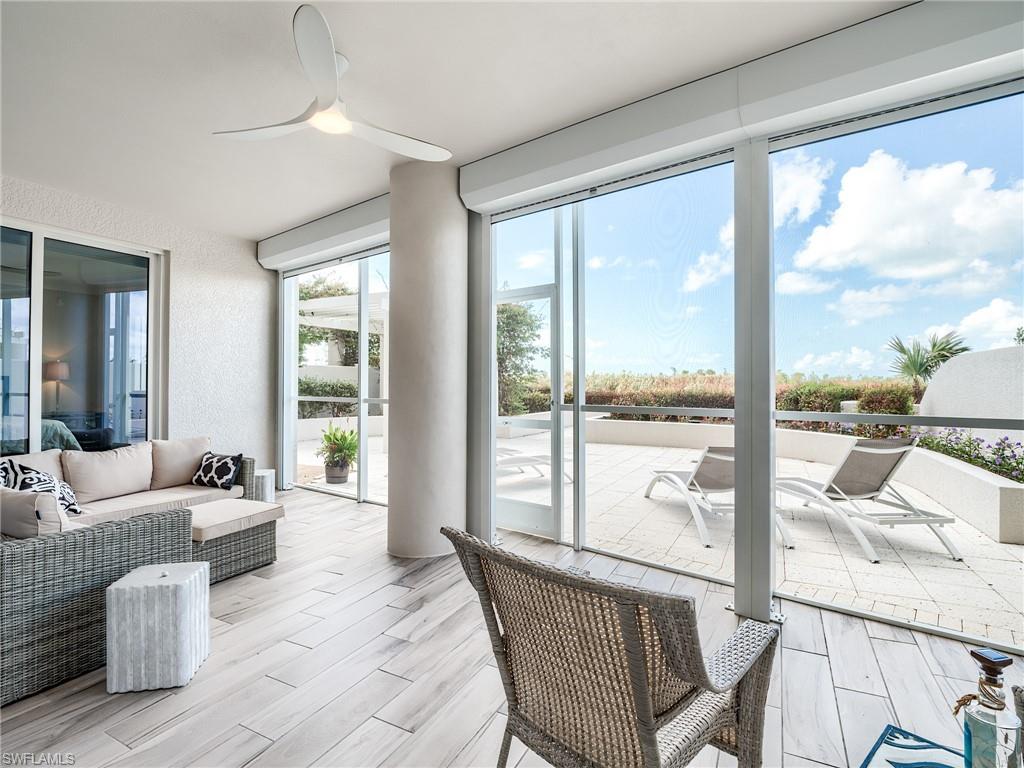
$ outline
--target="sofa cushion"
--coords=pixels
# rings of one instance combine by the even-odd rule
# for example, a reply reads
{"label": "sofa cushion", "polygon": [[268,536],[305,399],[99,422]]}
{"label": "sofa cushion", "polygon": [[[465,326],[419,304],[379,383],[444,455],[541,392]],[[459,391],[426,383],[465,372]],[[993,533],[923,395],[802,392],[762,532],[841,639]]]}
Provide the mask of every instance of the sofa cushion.
{"label": "sofa cushion", "polygon": [[240,499],[226,499],[202,504],[191,504],[192,518],[192,541],[207,541],[252,528],[284,517],[283,505]]}
{"label": "sofa cushion", "polygon": [[210,437],[195,437],[175,440],[153,440],[153,470],[150,488],[154,490],[189,484],[199,468],[205,453],[210,449]]}
{"label": "sofa cushion", "polygon": [[49,533],[55,533],[65,529],[67,518],[63,513],[54,494],[47,492],[22,491],[5,488],[0,488],[0,506],[2,510],[0,517],[0,534],[15,538],[28,538]]}
{"label": "sofa cushion", "polygon": [[51,475],[61,480],[65,480],[62,464],[62,452],[59,448],[40,452],[20,455],[13,455],[4,457],[3,461],[24,465]]}
{"label": "sofa cushion", "polygon": [[101,522],[124,519],[138,515],[184,508],[217,500],[242,497],[244,490],[240,485],[227,490],[196,486],[190,484],[163,489],[146,491],[125,496],[98,500],[82,506],[83,515],[76,520],[92,525]]}
{"label": "sofa cushion", "polygon": [[64,451],[62,455],[65,479],[74,488],[80,504],[86,504],[95,501],[149,490],[153,474],[152,445],[149,441],[107,451],[87,452]]}

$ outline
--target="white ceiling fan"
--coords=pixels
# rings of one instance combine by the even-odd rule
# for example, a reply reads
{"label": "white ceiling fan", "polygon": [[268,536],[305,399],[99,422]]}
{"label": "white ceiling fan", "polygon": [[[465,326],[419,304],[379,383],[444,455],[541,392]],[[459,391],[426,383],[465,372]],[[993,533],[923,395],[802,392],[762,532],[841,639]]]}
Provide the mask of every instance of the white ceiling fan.
{"label": "white ceiling fan", "polygon": [[339,79],[349,67],[348,59],[336,51],[330,29],[323,15],[312,5],[301,5],[293,16],[293,34],[297,53],[303,70],[315,93],[315,99],[301,115],[282,123],[232,131],[217,131],[214,135],[243,139],[262,139],[273,138],[309,127],[331,134],[348,134],[398,154],[425,161],[440,162],[451,158],[451,152],[439,146],[377,127],[355,118],[339,95]]}

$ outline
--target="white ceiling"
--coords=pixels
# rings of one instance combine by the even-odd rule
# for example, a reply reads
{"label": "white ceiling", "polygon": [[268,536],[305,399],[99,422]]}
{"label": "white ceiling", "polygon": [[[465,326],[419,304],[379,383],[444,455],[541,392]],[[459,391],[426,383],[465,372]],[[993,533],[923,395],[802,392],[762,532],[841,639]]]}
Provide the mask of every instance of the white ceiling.
{"label": "white ceiling", "polygon": [[[387,191],[389,168],[403,159],[352,139],[305,131],[265,142],[237,142],[210,136],[211,131],[275,122],[298,114],[312,99],[293,50],[290,21],[297,3],[6,2],[2,2],[2,168],[4,173],[162,215],[192,226],[257,240]],[[859,0],[852,2],[562,3],[318,3],[352,67],[342,82],[342,96],[370,122],[449,147],[457,166],[634,100],[871,17],[906,3]]]}

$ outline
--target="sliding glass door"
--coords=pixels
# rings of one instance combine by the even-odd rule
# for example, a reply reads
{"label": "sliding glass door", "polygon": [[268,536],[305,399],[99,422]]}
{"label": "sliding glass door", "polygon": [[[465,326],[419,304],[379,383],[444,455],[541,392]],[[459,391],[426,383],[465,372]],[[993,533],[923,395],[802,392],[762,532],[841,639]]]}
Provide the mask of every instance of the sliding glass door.
{"label": "sliding glass door", "polygon": [[517,530],[734,585],[737,610],[763,620],[773,617],[777,596],[1009,646],[1024,643],[1024,534],[1020,514],[1024,462],[1024,97],[1017,85],[951,97],[785,137],[741,142],[718,154],[491,217],[490,247],[494,317],[493,528]]}
{"label": "sliding glass door", "polygon": [[282,341],[285,354],[286,401],[283,482],[344,495],[362,501],[387,502],[387,419],[389,272],[387,252],[331,264],[283,278],[282,311],[288,313],[288,337]]}

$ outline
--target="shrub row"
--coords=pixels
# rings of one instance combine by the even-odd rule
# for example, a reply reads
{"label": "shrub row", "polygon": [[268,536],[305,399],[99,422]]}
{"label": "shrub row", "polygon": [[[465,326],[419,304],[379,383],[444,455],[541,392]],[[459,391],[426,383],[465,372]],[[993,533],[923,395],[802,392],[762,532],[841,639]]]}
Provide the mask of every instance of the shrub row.
{"label": "shrub row", "polygon": [[[732,409],[735,405],[733,377],[721,375],[688,375],[649,377],[600,375],[588,378],[587,400],[588,404],[654,407],[680,407]],[[865,413],[911,414],[914,406],[913,388],[910,384],[880,380],[821,380],[795,384],[781,383],[776,388],[776,406],[779,410],[839,413],[843,401],[857,400],[859,411]],[[537,383],[523,396],[523,405],[529,413],[547,410],[551,389],[545,384]],[[679,420],[675,417],[616,414],[613,418],[648,420]],[[786,422],[788,428],[822,430],[822,423],[800,422]],[[565,402],[572,403],[572,392],[566,391]],[[841,428],[839,424],[828,424],[830,430],[837,431]],[[872,429],[871,425],[858,425],[865,431]]]}
{"label": "shrub row", "polygon": [[[357,385],[351,382],[331,380],[315,377],[299,377],[298,382],[298,394],[302,396],[325,397],[357,397],[358,393]],[[307,402],[299,401],[298,406],[298,418],[302,419],[339,417],[356,415],[357,409],[355,403],[339,403]]]}

